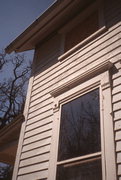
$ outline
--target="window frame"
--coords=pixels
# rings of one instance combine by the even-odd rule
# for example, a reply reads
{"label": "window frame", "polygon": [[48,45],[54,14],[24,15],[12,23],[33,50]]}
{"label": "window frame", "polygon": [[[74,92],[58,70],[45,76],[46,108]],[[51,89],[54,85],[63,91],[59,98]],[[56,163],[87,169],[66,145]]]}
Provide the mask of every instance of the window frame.
{"label": "window frame", "polygon": [[[68,165],[71,166],[71,164],[75,163],[82,164],[88,162],[88,161],[93,162],[94,158],[95,160],[100,159],[102,161],[103,158],[104,160],[104,154],[102,152],[102,150],[94,153],[92,153],[85,155],[81,155],[77,157],[71,158],[64,160],[58,161],[57,159],[57,166],[56,164],[57,168],[61,165],[66,165],[64,166]],[[86,91],[82,91],[82,92],[80,91],[75,97],[74,93],[73,96],[69,97],[69,95],[65,101],[64,99],[60,102],[59,115],[60,113],[59,122],[59,128],[61,124],[61,118],[62,106],[69,102],[74,100],[96,89],[99,89],[99,104],[101,104],[101,97],[100,99],[101,93],[101,88],[100,83],[96,82],[97,83],[94,83],[92,87],[88,86],[86,87]],[[104,141],[104,138],[102,133],[101,132],[102,127],[101,126],[103,126],[103,123],[101,117],[101,107],[100,105],[100,127],[101,141],[101,149],[102,147],[102,141]],[[58,138],[58,143],[57,156],[58,158],[59,144],[59,137]],[[60,127],[59,129],[59,134],[60,136]]]}
{"label": "window frame", "polygon": [[[101,132],[102,127],[101,126],[105,126],[103,124],[101,112],[102,107],[100,106],[102,106],[101,99],[102,99],[101,92],[101,86],[99,81],[97,81],[91,86],[93,87],[90,87],[91,83],[89,86],[85,86],[83,90],[81,90],[76,94],[78,95],[73,94],[72,96],[68,96],[68,95],[63,99],[59,99],[59,107],[60,105],[59,112],[59,127],[58,132],[59,130],[58,134],[60,135],[60,130],[61,118],[62,106],[67,103],[74,100],[75,99],[80,97],[98,88],[99,88],[99,95],[100,111],[100,126],[101,140],[101,149],[103,149],[103,144],[102,142],[104,141],[103,132]],[[99,152],[93,153],[77,157],[68,159],[69,160],[65,160],[59,161],[57,160],[56,164],[56,168],[60,165],[75,163],[80,161],[80,165],[81,163],[81,161],[86,161],[96,158],[100,158],[102,162],[102,171],[104,171],[103,168],[104,164],[103,166],[104,158],[104,152],[102,152],[102,150]],[[57,157],[58,157],[59,141],[59,137],[58,135],[58,140]],[[75,91],[74,93],[76,93]],[[85,89],[87,90],[84,90]],[[102,174],[103,176],[103,173]]]}
{"label": "window frame", "polygon": [[[97,88],[101,89],[100,90],[100,112],[101,134],[101,152],[102,153],[98,152],[93,156],[99,157],[101,154],[102,158],[102,179],[105,180],[116,180],[116,173],[115,152],[114,138],[113,121],[112,112],[111,95],[111,91],[110,74],[110,70],[108,70],[112,67],[110,63],[111,62],[105,62],[102,67],[100,64],[96,65],[99,67],[92,68],[92,71],[90,68],[90,73],[86,71],[84,75],[84,80],[87,76],[87,80],[85,80],[81,83],[77,85],[77,81],[81,81],[82,78],[83,80],[83,76],[80,76],[80,78],[76,78],[76,80],[70,80],[70,82],[66,82],[59,86],[54,89],[50,92],[53,97],[53,135],[51,149],[50,159],[49,176],[49,180],[56,180],[56,176],[57,166],[61,164],[66,163],[72,160],[76,161],[80,160],[84,158],[90,158],[90,154],[82,157],[73,158],[69,160],[65,160],[60,162],[57,161],[58,151],[59,139],[60,123],[61,109],[62,105],[91,91]],[[73,84],[73,88],[70,86],[70,88],[67,88],[65,84],[70,85],[71,82]],[[94,73],[93,77],[90,80],[90,75],[91,74]],[[98,72],[100,68],[102,71],[98,75],[97,72]],[[107,107],[107,102],[109,102],[109,104]],[[63,87],[63,92],[62,90]]]}

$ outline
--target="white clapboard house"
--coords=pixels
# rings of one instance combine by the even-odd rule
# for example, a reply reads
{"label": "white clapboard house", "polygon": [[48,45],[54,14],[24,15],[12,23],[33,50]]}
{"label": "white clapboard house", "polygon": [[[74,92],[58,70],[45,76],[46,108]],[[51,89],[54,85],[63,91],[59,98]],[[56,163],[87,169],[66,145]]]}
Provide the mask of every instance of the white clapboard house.
{"label": "white clapboard house", "polygon": [[7,53],[18,52],[35,49],[32,75],[30,79],[28,91],[24,113],[25,119],[22,126],[17,154],[15,164],[13,176],[13,180],[121,180],[121,0],[58,0],[48,9],[5,49]]}

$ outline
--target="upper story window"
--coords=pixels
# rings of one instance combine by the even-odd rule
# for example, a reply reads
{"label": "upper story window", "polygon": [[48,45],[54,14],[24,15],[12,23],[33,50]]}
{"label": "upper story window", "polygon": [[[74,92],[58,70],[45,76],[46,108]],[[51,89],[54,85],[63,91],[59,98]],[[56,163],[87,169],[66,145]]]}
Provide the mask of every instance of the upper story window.
{"label": "upper story window", "polygon": [[85,39],[98,30],[99,26],[98,15],[98,11],[95,12],[85,19],[80,23],[78,24],[74,27],[67,33],[65,35],[65,45],[64,50],[65,52],[72,48],[79,43]]}
{"label": "upper story window", "polygon": [[95,2],[90,5],[85,9],[82,11],[72,19],[63,27],[61,28],[59,32],[62,36],[61,49],[62,56],[59,57],[59,60],[62,60],[64,57],[69,55],[79,48],[86,44],[92,40],[96,37],[106,29],[104,20],[103,7],[102,3],[100,0],[96,0]]}

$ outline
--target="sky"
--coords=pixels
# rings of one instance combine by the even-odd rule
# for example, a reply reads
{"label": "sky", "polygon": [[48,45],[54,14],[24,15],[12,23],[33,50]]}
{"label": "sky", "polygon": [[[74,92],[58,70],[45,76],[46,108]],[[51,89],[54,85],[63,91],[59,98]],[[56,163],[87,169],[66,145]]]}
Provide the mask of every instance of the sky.
{"label": "sky", "polygon": [[39,16],[51,5],[56,1],[52,0],[0,0],[0,50],[3,49],[20,34]]}
{"label": "sky", "polygon": [[[0,52],[3,52],[4,49],[18,36],[30,25],[48,8],[56,1],[54,0],[0,0]],[[11,68],[10,65],[7,69],[3,69],[2,73],[0,75],[0,80],[3,79],[3,80],[8,77],[11,73]],[[31,51],[23,53],[26,55],[26,60],[33,60],[33,57],[34,51],[29,52]]]}
{"label": "sky", "polygon": [[[19,35],[37,18],[51,5],[56,1],[54,0],[0,0],[0,53],[5,48]],[[28,53],[30,57],[31,54],[32,53]],[[4,70],[4,77],[6,73]]]}

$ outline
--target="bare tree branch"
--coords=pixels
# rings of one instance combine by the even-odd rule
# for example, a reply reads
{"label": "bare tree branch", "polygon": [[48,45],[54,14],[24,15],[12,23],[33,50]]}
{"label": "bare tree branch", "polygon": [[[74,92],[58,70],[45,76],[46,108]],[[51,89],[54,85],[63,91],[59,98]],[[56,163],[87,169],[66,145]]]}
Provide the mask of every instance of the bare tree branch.
{"label": "bare tree branch", "polygon": [[0,53],[0,69],[1,71],[3,67],[6,62],[5,57],[5,53]]}
{"label": "bare tree branch", "polygon": [[[15,56],[10,58],[9,60],[1,61],[1,67],[6,66],[7,63],[9,62],[13,69],[12,70],[13,72],[11,76],[4,82],[5,81],[0,82],[0,128],[4,127],[7,124],[13,120],[18,114],[22,113],[22,112],[24,105],[26,94],[26,89],[29,77],[30,77],[31,69],[30,63],[25,63],[25,59],[24,55],[22,55],[16,54]],[[5,59],[5,56],[1,54],[2,59]]]}

